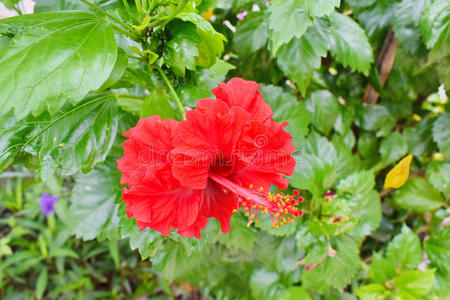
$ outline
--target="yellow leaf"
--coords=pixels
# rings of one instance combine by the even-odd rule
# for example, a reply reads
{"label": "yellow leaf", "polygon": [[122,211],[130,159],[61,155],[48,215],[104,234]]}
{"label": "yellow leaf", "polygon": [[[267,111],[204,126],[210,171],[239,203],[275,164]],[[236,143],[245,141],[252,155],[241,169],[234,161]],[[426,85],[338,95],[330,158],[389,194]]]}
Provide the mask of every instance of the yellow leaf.
{"label": "yellow leaf", "polygon": [[212,8],[208,8],[208,11],[201,13],[202,17],[209,21],[213,14],[213,10]]}
{"label": "yellow leaf", "polygon": [[412,160],[413,156],[410,154],[404,158],[387,174],[384,185],[384,188],[399,188],[404,185],[408,178],[409,177],[411,160]]}

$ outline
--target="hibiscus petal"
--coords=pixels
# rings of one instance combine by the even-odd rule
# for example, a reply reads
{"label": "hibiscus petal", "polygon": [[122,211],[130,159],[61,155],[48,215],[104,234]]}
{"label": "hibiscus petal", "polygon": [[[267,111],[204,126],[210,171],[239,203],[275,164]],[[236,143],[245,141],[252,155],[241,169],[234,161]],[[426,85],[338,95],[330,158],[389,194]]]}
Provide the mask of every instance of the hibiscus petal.
{"label": "hibiscus petal", "polygon": [[194,236],[199,239],[201,238],[201,234],[200,231],[204,229],[208,223],[208,219],[205,217],[199,214],[196,221],[189,227],[184,229],[178,229],[178,232],[181,236],[186,237],[194,237]]}
{"label": "hibiscus petal", "polygon": [[139,120],[138,124],[123,135],[131,139],[124,142],[124,153],[123,157],[117,160],[118,168],[122,173],[121,184],[129,184],[129,179],[131,175],[142,167],[149,168],[154,168],[158,169],[167,166],[168,162],[168,153],[173,149],[172,142],[176,127],[178,123],[173,120],[168,120],[161,121],[160,116],[152,116],[148,118]]}
{"label": "hibiscus petal", "polygon": [[210,167],[216,160],[220,160],[233,154],[236,143],[240,136],[243,127],[249,118],[249,113],[238,107],[229,108],[223,101],[210,99],[203,99],[198,102],[195,110],[189,112],[186,116],[187,120],[180,123],[177,130],[177,134],[174,140],[175,149],[171,153],[172,168],[174,176],[180,181],[181,185],[203,190],[207,184],[208,176]]}
{"label": "hibiscus petal", "polygon": [[221,225],[221,229],[223,233],[227,233],[230,229],[230,220],[234,210],[238,208],[238,204],[237,200],[233,198],[226,194],[221,186],[212,180],[208,180],[207,188],[203,190],[201,195],[200,210],[200,214],[209,217],[214,217],[219,221]]}
{"label": "hibiscus petal", "polygon": [[141,183],[133,185],[130,189],[124,188],[123,193],[123,200],[127,207],[127,215],[136,219],[137,223],[141,230],[146,227],[159,231],[164,235],[168,235],[171,228],[185,229],[190,227],[196,222],[198,215],[201,191],[189,188],[181,187],[178,182],[170,173],[170,169],[156,170],[152,173],[147,173],[145,179],[143,176]]}
{"label": "hibiscus petal", "polygon": [[149,146],[156,151],[164,150],[169,151],[173,148],[172,143],[173,136],[175,132],[178,122],[174,120],[168,119],[161,121],[161,117],[159,115],[155,115],[144,119],[140,119],[135,127],[131,128],[128,132],[124,133],[124,136],[135,140],[143,144]]}
{"label": "hibiscus petal", "polygon": [[260,85],[252,81],[247,81],[241,78],[233,78],[226,83],[221,82],[220,86],[212,90],[213,94],[219,99],[220,99],[226,103],[231,107],[237,106],[242,108],[251,113],[253,119],[262,121],[272,116],[273,112],[270,106],[263,101],[262,94],[258,91],[257,91]]}
{"label": "hibiscus petal", "polygon": [[263,122],[254,121],[249,123],[242,134],[237,147],[239,153],[241,153],[239,167],[235,167],[235,172],[239,173],[248,168],[249,170],[270,173],[282,173],[290,177],[294,171],[296,162],[292,155],[296,150],[292,142],[292,136],[283,129],[287,124],[286,122],[281,124],[271,120],[267,120]]}

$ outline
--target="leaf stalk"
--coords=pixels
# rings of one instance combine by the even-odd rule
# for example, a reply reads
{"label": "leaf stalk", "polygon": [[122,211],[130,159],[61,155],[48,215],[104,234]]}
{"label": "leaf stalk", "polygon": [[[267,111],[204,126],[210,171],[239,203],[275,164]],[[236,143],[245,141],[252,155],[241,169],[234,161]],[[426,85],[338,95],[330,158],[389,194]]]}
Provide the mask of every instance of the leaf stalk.
{"label": "leaf stalk", "polygon": [[165,82],[169,89],[177,104],[179,110],[182,116],[182,120],[186,120],[185,113],[186,115],[186,112],[181,102],[172,85],[168,79],[164,72],[159,66],[155,65],[153,66],[158,70]]}

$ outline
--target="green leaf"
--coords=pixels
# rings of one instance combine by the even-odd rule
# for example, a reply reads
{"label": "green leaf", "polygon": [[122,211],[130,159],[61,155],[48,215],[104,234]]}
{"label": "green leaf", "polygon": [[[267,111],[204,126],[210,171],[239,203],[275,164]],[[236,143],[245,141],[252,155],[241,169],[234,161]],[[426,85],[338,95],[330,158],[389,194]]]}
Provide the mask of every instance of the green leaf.
{"label": "green leaf", "polygon": [[382,219],[382,215],[381,202],[378,192],[373,190],[367,194],[361,195],[355,195],[349,199],[349,205],[352,210],[351,216],[358,221],[353,227],[350,233],[352,236],[359,237],[363,237],[369,235],[373,231],[378,228]]}
{"label": "green leaf", "polygon": [[354,173],[344,179],[340,181],[337,187],[339,193],[350,193],[354,195],[359,194],[363,195],[369,193],[375,186],[375,179],[374,175],[372,171],[365,170],[357,173]]}
{"label": "green leaf", "polygon": [[414,178],[407,181],[405,185],[394,193],[394,200],[396,204],[405,209],[412,210],[416,212],[421,213],[434,210],[440,207],[443,201],[441,194],[425,179],[421,178]]}
{"label": "green leaf", "polygon": [[312,131],[308,137],[305,143],[304,142],[301,149],[301,153],[309,154],[310,155],[317,156],[331,164],[333,164],[336,162],[337,154],[334,145],[325,138],[314,131]]}
{"label": "green leaf", "polygon": [[362,109],[362,112],[358,121],[360,127],[368,131],[376,131],[378,136],[384,136],[388,134],[395,123],[395,119],[385,107],[381,105],[370,105]]}
{"label": "green leaf", "polygon": [[391,260],[385,258],[379,253],[374,253],[372,261],[370,265],[369,274],[370,277],[375,283],[382,284],[391,280],[396,276],[396,272],[395,267]]}
{"label": "green leaf", "polygon": [[422,259],[422,252],[419,238],[407,225],[403,225],[401,233],[396,236],[389,244],[387,248],[386,256],[394,266],[398,270],[415,269]]}
{"label": "green leaf", "polygon": [[404,134],[406,140],[408,144],[408,148],[410,153],[417,157],[428,154],[434,149],[433,136],[432,130],[433,124],[433,119],[427,119],[422,120],[414,129],[410,127],[405,129]]}
{"label": "green leaf", "polygon": [[440,38],[446,35],[448,36],[449,24],[450,20],[449,16],[450,4],[445,0],[433,0],[426,8],[421,17],[419,24],[423,39],[428,49],[433,48]]}
{"label": "green leaf", "polygon": [[254,299],[273,299],[276,295],[278,291],[277,287],[277,283],[279,278],[279,274],[275,272],[270,272],[263,269],[256,269],[252,274],[250,280],[250,287],[252,295]]}
{"label": "green leaf", "polygon": [[376,2],[376,0],[347,0],[347,1],[351,7],[354,7],[359,8],[371,6],[372,4]]}
{"label": "green leaf", "polygon": [[185,259],[183,249],[181,245],[173,245],[167,252],[162,252],[157,255],[152,261],[152,268],[158,272],[159,277],[168,281],[171,282],[178,278],[182,277],[190,269],[195,267],[195,264],[192,263],[190,259]]}
{"label": "green leaf", "polygon": [[99,90],[103,90],[109,88],[122,78],[128,65],[128,58],[125,52],[122,48],[118,48],[117,58],[113,69],[110,74],[108,78],[103,84]]}
{"label": "green leaf", "polygon": [[291,39],[295,37],[299,38],[304,34],[309,26],[312,25],[312,19],[308,13],[308,0],[273,0],[268,10],[270,14],[269,21],[269,28],[271,35],[271,39],[273,43],[272,48],[273,55],[275,55],[282,44],[288,43]]}
{"label": "green leaf", "polygon": [[381,220],[382,215],[380,199],[378,193],[373,189],[375,186],[375,178],[372,171],[359,171],[361,172],[354,173],[340,181],[337,187],[338,196],[337,201],[344,200],[347,205],[351,209],[351,213],[346,215],[356,221],[356,224],[352,227],[351,235],[357,237],[363,237],[369,234],[378,227]]}
{"label": "green leaf", "polygon": [[300,299],[305,300],[312,300],[312,299],[308,292],[302,287],[297,286],[293,286],[283,291],[283,293],[277,298],[280,300],[296,300]]}
{"label": "green leaf", "polygon": [[48,273],[47,268],[44,267],[40,273],[37,279],[36,284],[36,297],[37,299],[41,299],[43,296],[47,286],[48,282]]}
{"label": "green leaf", "polygon": [[14,8],[14,6],[18,4],[19,0],[3,0],[2,3],[6,8],[10,10]]}
{"label": "green leaf", "polygon": [[108,243],[108,246],[109,254],[114,262],[114,265],[117,270],[120,266],[120,262],[119,245],[119,241],[115,239],[111,239]]}
{"label": "green leaf", "polygon": [[0,118],[0,172],[2,172],[8,168],[9,166],[13,164],[17,156],[20,152],[21,146],[24,143],[23,138],[31,129],[30,127],[25,124],[18,124],[16,119],[12,111]]}
{"label": "green leaf", "polygon": [[331,187],[335,180],[337,175],[334,165],[320,157],[307,154],[302,154],[296,157],[296,165],[294,173],[289,180],[292,185],[297,188],[309,190],[316,198],[320,198],[327,189]]}
{"label": "green leaf", "polygon": [[[321,238],[317,238],[312,245],[310,245],[304,249],[306,256],[299,261],[299,265],[306,267],[313,265],[316,265],[320,263],[327,257],[330,250],[330,241],[322,236],[318,236]],[[297,245],[307,244],[305,242],[300,240],[308,237],[303,235],[298,234],[296,237],[297,241]],[[314,232],[310,232],[309,234],[314,234]]]}
{"label": "green leaf", "polygon": [[211,91],[214,88],[218,86],[221,81],[224,81],[226,76],[229,71],[235,68],[234,66],[220,59],[217,59],[215,64],[208,69],[203,69],[195,73],[195,76],[192,81],[188,84],[183,85],[181,93],[182,102],[191,106],[194,107],[196,102],[200,99],[205,98],[213,97],[214,96]]}
{"label": "green leaf", "polygon": [[274,258],[276,266],[276,270],[280,273],[286,274],[298,270],[298,259],[302,253],[301,250],[296,247],[296,241],[294,236],[290,235],[283,238],[282,237],[281,242],[279,238],[276,239],[280,242],[278,247],[276,248],[276,252]]}
{"label": "green leaf", "polygon": [[141,118],[146,118],[153,115],[160,115],[162,119],[175,119],[175,113],[174,109],[169,102],[169,98],[166,94],[166,90],[154,88],[151,92],[151,94],[145,97],[140,115]]}
{"label": "green leaf", "polygon": [[264,13],[260,12],[251,12],[243,20],[238,23],[234,37],[233,42],[233,47],[238,55],[242,58],[246,57],[260,49],[266,45],[268,38],[268,21]]}
{"label": "green leaf", "polygon": [[5,91],[0,96],[1,115],[14,108],[16,117],[22,119],[31,112],[35,115],[40,115],[47,107],[52,114],[58,111],[68,99],[77,104],[89,91],[97,89],[107,80],[113,68],[117,53],[117,49],[112,29],[104,20],[89,12],[55,12],[51,13],[34,14],[5,19],[0,21],[0,26],[8,26],[9,30],[18,32],[7,46],[0,51],[0,90]]}
{"label": "green leaf", "polygon": [[140,116],[140,115],[142,111],[143,103],[145,101],[140,101],[140,99],[137,99],[133,97],[127,97],[127,95],[116,95],[117,101],[118,106],[123,110],[127,112],[131,113],[135,115]]}
{"label": "green leaf", "polygon": [[55,258],[60,257],[78,259],[79,257],[79,256],[74,250],[66,248],[56,248],[50,250],[49,255],[50,258]]}
{"label": "green leaf", "polygon": [[432,131],[433,131],[433,139],[438,145],[440,150],[445,157],[450,161],[450,113],[446,112],[441,114],[434,123]]}
{"label": "green leaf", "polygon": [[428,164],[426,173],[428,181],[437,189],[444,194],[445,198],[450,198],[450,163],[446,163],[434,161]]}
{"label": "green leaf", "polygon": [[450,266],[448,262],[450,261],[450,228],[447,228],[433,232],[428,240],[424,243],[424,247],[427,254],[431,261],[432,265],[437,267],[440,273],[447,277],[450,275]]}
{"label": "green leaf", "polygon": [[[224,234],[219,237],[218,241],[223,244],[230,249],[238,249],[246,252],[251,253],[254,246],[255,246],[257,238],[257,234],[253,228],[247,226],[248,221],[245,217],[240,214],[234,214],[231,219],[230,225],[231,227],[230,232]],[[202,239],[204,238],[202,235]]]}
{"label": "green leaf", "polygon": [[163,57],[165,62],[178,77],[184,77],[186,68],[190,70],[195,70],[195,61],[199,54],[198,48],[196,43],[191,39],[180,37],[175,37],[166,43],[166,50]]}
{"label": "green leaf", "polygon": [[268,270],[272,270],[281,273],[288,274],[298,269],[298,258],[303,254],[301,250],[296,247],[296,241],[294,235],[287,236],[282,238],[274,236],[263,231],[259,231],[256,248],[254,248],[258,259],[264,266]]}
{"label": "green leaf", "polygon": [[384,1],[372,1],[374,2],[372,6],[365,9],[360,13],[359,13],[357,18],[359,23],[363,26],[367,33],[371,41],[375,46],[377,48],[381,48],[388,28],[391,24],[398,2],[390,0]]}
{"label": "green leaf", "polygon": [[[336,134],[333,137],[332,142],[336,152],[336,157],[335,164],[338,176],[338,179],[342,179],[349,175],[362,169],[362,163],[358,155],[353,155],[352,151],[353,147],[348,145],[345,136],[340,136]],[[353,135],[350,131],[348,132]]]}
{"label": "green leaf", "polygon": [[201,255],[201,253],[210,249],[210,245],[215,243],[223,234],[220,230],[218,222],[212,219],[208,223],[204,230],[201,231],[201,239],[183,237],[176,233],[172,233],[171,235],[175,241],[183,246],[185,252],[185,256],[189,257],[195,254]]}
{"label": "green leaf", "polygon": [[318,90],[313,93],[308,97],[306,101],[306,105],[307,109],[313,113],[312,123],[316,129],[317,129],[327,137],[334,126],[339,114],[339,105],[337,100],[335,96],[330,92],[326,90]]}
{"label": "green leaf", "polygon": [[294,146],[299,147],[303,141],[308,132],[308,128],[311,118],[311,113],[306,108],[304,103],[297,100],[295,96],[289,93],[285,92],[279,87],[270,85],[266,86],[261,86],[259,90],[263,95],[265,102],[271,106],[274,112],[273,117],[275,121],[282,122],[286,121],[290,124],[285,128],[293,137]]}
{"label": "green leaf", "polygon": [[185,77],[185,69],[195,70],[196,64],[196,59],[198,59],[199,53],[198,46],[203,41],[197,32],[197,26],[190,22],[184,22],[180,20],[177,20],[168,24],[165,29],[166,35],[168,36],[167,41],[165,44],[163,55],[164,61],[178,77]]}
{"label": "green leaf", "polygon": [[368,284],[370,285],[361,286],[357,288],[355,293],[360,299],[369,300],[384,300],[389,294],[389,293],[383,285],[379,284]]}
{"label": "green leaf", "polygon": [[303,147],[298,155],[294,155],[297,162],[294,173],[289,180],[292,185],[297,188],[309,190],[316,198],[320,198],[327,189],[331,187],[337,177],[337,173],[335,163],[337,155],[332,143],[327,140],[316,133],[312,132],[305,143],[303,143]]}
{"label": "green leaf", "polygon": [[340,13],[334,12],[329,16],[330,24],[330,31],[332,36],[330,50],[333,56],[346,67],[350,67],[362,73],[367,76],[369,74],[371,63],[374,61],[371,47],[364,31],[353,19]]}
{"label": "green leaf", "polygon": [[342,289],[346,287],[357,273],[359,267],[360,261],[358,244],[351,238],[345,235],[342,235],[331,239],[333,249],[338,253],[333,257],[327,257],[323,263],[310,270],[309,272],[304,272],[302,276],[302,283],[305,288],[314,290],[321,294],[329,291],[331,287],[338,289]]}
{"label": "green leaf", "polygon": [[76,182],[71,199],[72,204],[69,209],[74,218],[73,223],[73,232],[77,238],[88,240],[96,238],[102,239],[106,237],[117,236],[118,230],[118,204],[115,203],[121,198],[120,173],[117,169],[115,162],[108,161],[103,166],[98,166],[87,175],[81,175],[76,176]]}
{"label": "green leaf", "polygon": [[334,11],[335,7],[339,7],[340,5],[340,0],[309,0],[308,2],[309,12],[312,16],[316,16],[321,17],[319,16],[329,15]]}
{"label": "green leaf", "polygon": [[418,270],[412,270],[404,272],[398,276],[395,280],[395,284],[397,289],[399,289],[401,294],[405,294],[414,297],[418,297],[426,295],[432,287],[434,283],[434,276],[435,270],[433,269],[431,270],[420,271]]}
{"label": "green leaf", "polygon": [[273,222],[271,216],[263,214],[259,216],[260,222],[256,223],[256,227],[272,235],[277,236],[288,236],[293,234],[296,230],[296,224],[294,223],[288,223],[278,228],[273,227],[272,224]]}
{"label": "green leaf", "polygon": [[397,6],[393,20],[393,28],[396,37],[401,45],[411,53],[416,53],[421,45],[420,36],[418,29],[419,20],[426,6],[425,0],[406,0],[408,1],[403,1]]}
{"label": "green leaf", "polygon": [[441,275],[439,272],[436,272],[435,277],[435,284],[431,291],[436,298],[437,296],[437,299],[448,299],[450,295],[450,288],[448,284],[450,277]]}
{"label": "green leaf", "polygon": [[73,108],[69,105],[59,113],[54,116],[50,116],[46,113],[36,119],[30,118],[37,124],[29,136],[23,150],[39,156],[40,167],[39,171],[42,179],[46,180],[54,173],[57,168],[62,168],[62,175],[72,175],[80,170],[87,173],[98,163],[104,161],[110,150],[116,136],[118,124],[118,110],[114,97],[109,94],[90,96]]}
{"label": "green leaf", "polygon": [[375,135],[375,134],[367,132],[362,132],[359,137],[357,146],[358,150],[359,153],[362,157],[367,158],[374,155],[376,153],[377,149],[377,139]]}
{"label": "green leaf", "polygon": [[423,13],[420,22],[420,27],[423,39],[428,49],[431,49],[428,55],[428,63],[437,63],[437,69],[440,80],[447,88],[450,84],[450,77],[448,71],[450,67],[450,3],[445,0],[433,0],[427,7]]}
{"label": "green leaf", "polygon": [[184,13],[177,14],[177,18],[181,19],[181,20],[190,22],[196,25],[197,29],[197,34],[199,35],[202,42],[198,46],[198,52],[197,65],[207,67],[212,66],[216,62],[216,58],[220,56],[224,50],[224,46],[223,44],[227,39],[221,34],[215,31],[214,27],[206,20],[201,16],[195,13]]}
{"label": "green leaf", "polygon": [[277,54],[277,63],[281,70],[292,80],[297,84],[302,94],[305,95],[308,86],[313,76],[315,70],[319,69],[321,65],[321,58],[326,56],[327,52],[326,41],[322,32],[319,31],[317,27],[310,27],[306,33],[299,38],[294,38],[280,48]]}
{"label": "green leaf", "polygon": [[407,144],[404,138],[400,133],[396,132],[391,132],[387,137],[383,139],[380,145],[380,152],[383,165],[388,165],[396,161],[402,157],[407,153]]}
{"label": "green leaf", "polygon": [[120,234],[121,238],[129,238],[129,245],[132,250],[138,250],[141,256],[143,261],[149,257],[154,257],[162,247],[165,239],[160,233],[149,228],[145,228],[144,230],[140,231],[138,227],[134,218],[126,218],[126,211],[125,206],[122,202],[119,209],[120,222],[119,220]]}

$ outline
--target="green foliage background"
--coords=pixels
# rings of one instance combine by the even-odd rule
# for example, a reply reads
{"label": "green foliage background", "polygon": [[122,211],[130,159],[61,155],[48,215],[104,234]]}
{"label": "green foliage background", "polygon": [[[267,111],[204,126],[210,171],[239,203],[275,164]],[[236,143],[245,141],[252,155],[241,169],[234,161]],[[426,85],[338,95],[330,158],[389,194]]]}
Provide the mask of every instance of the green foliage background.
{"label": "green foliage background", "polygon": [[[6,299],[28,298],[69,299],[125,299],[146,295],[152,299],[201,296],[210,299],[450,299],[450,238],[448,201],[450,196],[450,115],[447,95],[450,85],[450,2],[446,0],[276,0],[270,1],[214,0],[95,1],[95,6],[76,0],[38,0],[33,14],[0,20],[0,165],[1,177],[0,208],[0,297]],[[293,223],[274,230],[268,217],[249,227],[243,213],[233,215],[229,234],[221,234],[217,222],[211,219],[200,240],[185,238],[173,233],[167,238],[149,229],[139,232],[133,219],[126,218],[116,161],[122,154],[123,133],[136,124],[137,120],[152,115],[180,119],[179,105],[193,107],[198,99],[212,96],[210,90],[232,76],[260,82],[265,101],[273,108],[276,121],[289,121],[288,131],[294,136],[296,169],[289,183],[304,195],[303,216]],[[398,190],[383,189],[385,175],[408,153],[414,156],[408,181]],[[44,191],[60,195],[55,214],[46,219],[39,212],[38,200]],[[391,46],[395,54],[392,66],[382,54],[384,47]],[[370,85],[380,97],[368,102],[365,93]],[[4,7],[19,10],[18,0],[3,0]],[[385,83],[380,82],[386,66],[392,67]],[[241,21],[236,17],[240,12],[248,12]]]}

